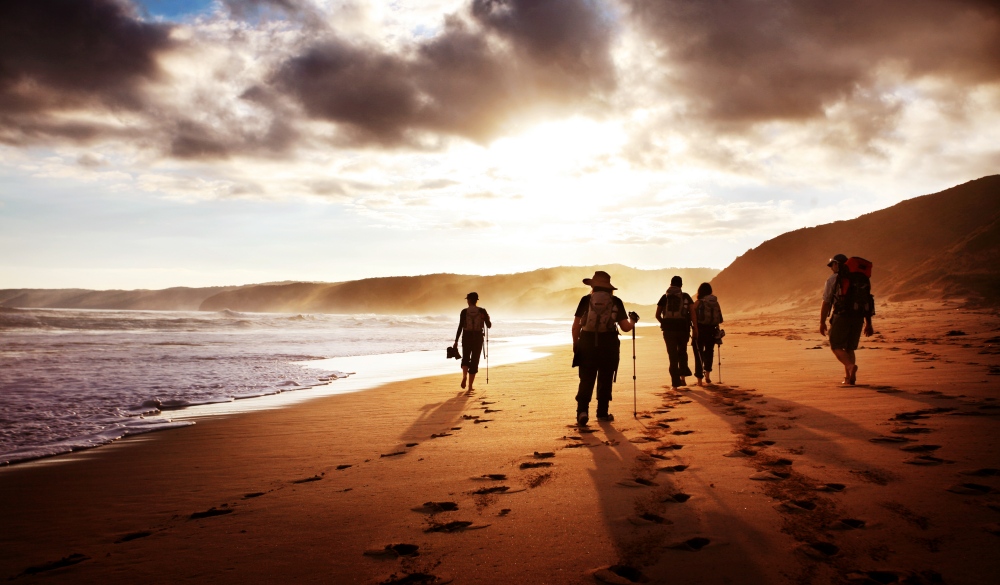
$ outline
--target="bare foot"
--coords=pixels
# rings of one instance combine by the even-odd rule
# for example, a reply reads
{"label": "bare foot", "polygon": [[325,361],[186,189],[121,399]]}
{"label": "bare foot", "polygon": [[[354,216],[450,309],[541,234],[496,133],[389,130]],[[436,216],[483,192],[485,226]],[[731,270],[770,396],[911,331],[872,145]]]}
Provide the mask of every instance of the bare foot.
{"label": "bare foot", "polygon": [[464,389],[466,387],[467,379],[464,377],[463,376],[460,387]]}
{"label": "bare foot", "polygon": [[857,365],[854,365],[849,376],[849,383],[850,385],[854,385],[856,384],[856,380],[858,369],[859,369]]}

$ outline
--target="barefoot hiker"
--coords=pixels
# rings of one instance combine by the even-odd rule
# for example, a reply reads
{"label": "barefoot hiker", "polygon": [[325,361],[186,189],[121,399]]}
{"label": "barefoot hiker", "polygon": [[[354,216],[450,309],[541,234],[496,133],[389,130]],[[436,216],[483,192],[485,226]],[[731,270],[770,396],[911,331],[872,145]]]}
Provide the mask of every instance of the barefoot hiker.
{"label": "barefoot hiker", "polygon": [[597,405],[596,416],[599,421],[613,421],[614,417],[608,411],[612,396],[612,386],[618,368],[620,344],[618,326],[624,332],[630,332],[640,317],[634,312],[626,314],[623,302],[611,293],[617,288],[611,285],[609,273],[597,270],[592,278],[583,279],[584,284],[591,286],[592,293],[582,297],[576,310],[572,330],[574,354],[573,367],[579,366],[579,388],[576,396],[578,425],[586,425],[589,419],[589,405],[593,396],[595,381],[597,386]]}
{"label": "barefoot hiker", "polygon": [[669,371],[671,378],[671,385],[674,390],[687,384],[684,378],[692,374],[688,364],[687,345],[692,333],[697,343],[698,333],[698,328],[691,311],[693,301],[687,293],[682,292],[682,279],[678,274],[671,278],[670,286],[661,297],[657,304],[656,317],[660,324],[669,359]]}
{"label": "barefoot hiker", "polygon": [[845,368],[844,384],[855,385],[858,368],[855,355],[863,328],[865,336],[873,335],[872,317],[874,313],[874,300],[870,292],[871,263],[856,257],[849,259],[844,254],[838,254],[829,260],[828,265],[833,272],[826,282],[823,294],[820,329],[821,336],[827,334],[826,320],[832,309],[829,331],[829,339],[831,350]]}
{"label": "barefoot hiker", "polygon": [[471,292],[465,297],[469,306],[461,311],[455,342],[453,347],[457,348],[459,337],[462,341],[462,358],[461,365],[463,373],[461,388],[465,388],[468,382],[468,391],[472,392],[483,346],[485,328],[491,328],[491,321],[485,308],[476,306],[479,298],[477,292]]}

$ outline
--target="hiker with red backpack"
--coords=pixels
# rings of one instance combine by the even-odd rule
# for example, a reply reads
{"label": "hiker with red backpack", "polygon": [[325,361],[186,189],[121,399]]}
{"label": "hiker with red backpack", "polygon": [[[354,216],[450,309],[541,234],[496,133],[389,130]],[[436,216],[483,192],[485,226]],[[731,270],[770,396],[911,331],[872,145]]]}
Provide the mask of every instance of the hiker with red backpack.
{"label": "hiker with red backpack", "polygon": [[572,330],[573,347],[574,351],[573,367],[579,367],[579,385],[576,397],[577,405],[577,424],[586,425],[589,420],[589,407],[594,391],[595,381],[597,389],[597,420],[603,422],[613,421],[614,417],[609,411],[609,405],[612,400],[612,385],[615,380],[620,356],[620,343],[618,327],[624,332],[632,331],[640,316],[634,312],[626,313],[623,302],[611,293],[618,289],[611,284],[610,275],[603,271],[596,271],[592,278],[583,279],[584,284],[591,286],[592,292],[581,299],[576,310]]}
{"label": "hiker with red backpack", "polygon": [[473,384],[478,371],[478,367],[484,343],[484,334],[487,328],[491,328],[492,324],[486,309],[478,306],[479,294],[471,291],[466,297],[468,308],[461,310],[455,343],[453,347],[457,349],[460,337],[462,342],[462,357],[461,366],[463,373],[461,388],[465,388],[468,382],[468,393],[473,392]]}
{"label": "hiker with red backpack", "polygon": [[824,288],[821,314],[820,331],[821,335],[827,335],[827,318],[830,314],[829,339],[831,349],[839,361],[844,365],[845,373],[843,384],[852,385],[856,384],[858,367],[855,354],[862,332],[868,337],[874,333],[871,317],[875,314],[874,299],[872,295],[870,282],[872,265],[867,260],[857,257],[849,258],[842,254],[837,254],[826,264],[834,272],[828,279]]}
{"label": "hiker with red backpack", "polygon": [[704,378],[705,383],[712,384],[711,375],[714,357],[714,349],[719,337],[719,326],[723,321],[721,308],[710,284],[706,282],[700,285],[696,295],[697,299],[691,308],[695,323],[696,335],[693,336],[692,343],[695,359],[695,376],[700,387]]}
{"label": "hiker with red backpack", "polygon": [[671,380],[671,385],[673,389],[687,385],[685,377],[692,375],[688,363],[687,344],[692,335],[697,339],[698,331],[691,309],[693,302],[692,298],[681,290],[682,284],[682,277],[675,275],[665,293],[657,303],[656,317],[660,324],[668,355]]}

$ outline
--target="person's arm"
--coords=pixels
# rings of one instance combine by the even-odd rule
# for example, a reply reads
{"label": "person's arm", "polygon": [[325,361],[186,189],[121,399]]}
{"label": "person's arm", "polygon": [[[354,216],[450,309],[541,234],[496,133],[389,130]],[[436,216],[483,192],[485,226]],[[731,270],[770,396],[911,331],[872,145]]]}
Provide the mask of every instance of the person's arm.
{"label": "person's arm", "polygon": [[865,319],[865,324],[864,333],[866,337],[871,337],[874,333],[873,325],[871,316],[867,316]]}
{"label": "person's arm", "polygon": [[456,334],[456,338],[453,347],[457,348],[459,340],[461,336],[465,319],[466,310],[464,308],[460,314],[459,322]]}
{"label": "person's arm", "polygon": [[821,307],[820,324],[819,333],[824,336],[827,334],[827,320],[832,306],[830,302],[826,300],[824,300]]}
{"label": "person's arm", "polygon": [[663,320],[662,316],[665,305],[665,295],[660,300],[657,305],[655,316],[656,320],[662,325],[663,324]]}
{"label": "person's arm", "polygon": [[[620,314],[625,314],[624,318],[618,321],[618,325],[625,333],[632,331],[634,328],[634,323],[631,319],[631,314],[626,312],[623,302],[616,298],[620,312]],[[637,314],[635,320],[639,320]]]}
{"label": "person's arm", "polygon": [[491,328],[492,326],[490,318],[488,312],[486,312],[484,308],[483,310],[485,315],[485,324],[487,328]]}
{"label": "person's arm", "polygon": [[574,319],[572,327],[572,337],[573,347],[576,348],[580,335],[582,328],[582,318],[578,316]]}

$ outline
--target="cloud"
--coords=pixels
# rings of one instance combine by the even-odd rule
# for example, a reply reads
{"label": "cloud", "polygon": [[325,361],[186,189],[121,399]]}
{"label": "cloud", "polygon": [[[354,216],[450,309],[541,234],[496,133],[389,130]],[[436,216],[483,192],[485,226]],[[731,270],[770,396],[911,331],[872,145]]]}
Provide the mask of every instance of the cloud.
{"label": "cloud", "polygon": [[142,108],[143,103],[141,88],[144,83],[158,78],[160,71],[155,57],[172,46],[170,25],[145,23],[136,19],[131,5],[115,0],[33,0],[29,2],[0,2],[0,110],[3,124],[17,124],[26,114],[85,106],[133,110]]}
{"label": "cloud", "polygon": [[1000,82],[1000,9],[986,1],[886,0],[871,3],[865,0],[826,1],[732,0],[725,2],[690,2],[686,0],[630,0],[633,19],[660,52],[662,64],[669,69],[670,88],[686,98],[689,113],[703,120],[736,128],[765,121],[822,118],[828,106],[849,99],[873,86],[881,68],[897,69],[909,79],[925,76],[943,77],[963,86]]}
{"label": "cloud", "polygon": [[345,138],[352,144],[378,144],[382,146],[420,146],[420,134],[455,136],[483,143],[502,134],[508,124],[533,113],[558,109],[563,117],[576,108],[599,107],[601,93],[613,90],[615,78],[610,53],[613,28],[607,15],[595,3],[578,0],[472,0],[471,16],[449,15],[440,34],[392,52],[373,42],[352,41],[330,35],[287,60],[273,76],[271,86],[294,97],[310,117],[343,125]]}

